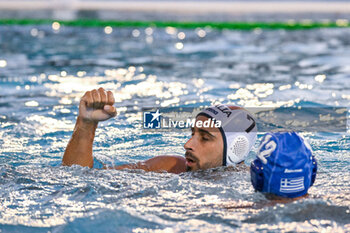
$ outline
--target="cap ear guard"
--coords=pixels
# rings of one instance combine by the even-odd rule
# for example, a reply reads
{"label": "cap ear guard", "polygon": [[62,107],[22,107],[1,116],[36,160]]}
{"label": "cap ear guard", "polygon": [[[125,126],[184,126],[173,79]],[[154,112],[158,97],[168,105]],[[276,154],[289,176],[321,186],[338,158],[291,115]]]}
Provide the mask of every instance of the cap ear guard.
{"label": "cap ear guard", "polygon": [[299,135],[303,140],[304,143],[306,147],[311,153],[311,162],[312,162],[311,166],[312,172],[311,170],[311,175],[310,188],[314,183],[316,178],[317,170],[317,161],[315,157],[312,153],[313,152],[312,148],[305,138],[301,135]]}
{"label": "cap ear guard", "polygon": [[230,145],[228,145],[227,152],[227,156],[226,161],[228,165],[231,164],[235,164],[240,162],[244,160],[246,156],[249,152],[250,147],[248,138],[244,135],[237,135],[232,141]]}
{"label": "cap ear guard", "polygon": [[253,161],[252,161],[250,169],[251,177],[251,181],[255,191],[263,192],[264,184],[264,178],[263,167],[267,162],[265,156],[269,156],[276,149],[276,145],[272,139],[272,135],[268,134],[266,134],[262,139],[262,140],[259,146],[257,158]]}
{"label": "cap ear guard", "polygon": [[303,141],[306,147],[311,153],[311,162],[312,162],[311,166],[312,172],[311,170],[311,175],[310,188],[314,183],[316,178],[317,170],[318,169],[317,166],[317,161],[315,157],[312,153],[313,152],[312,148],[308,142],[302,135],[298,135],[303,139]]}
{"label": "cap ear guard", "polygon": [[264,175],[262,169],[263,169],[262,164],[262,162],[258,159],[257,159],[252,162],[250,167],[251,181],[255,191],[259,191],[262,192],[264,184]]}
{"label": "cap ear guard", "polygon": [[226,154],[226,164],[223,164],[224,166],[229,165],[233,165],[241,162],[245,160],[249,153],[251,149],[254,145],[256,140],[257,128],[254,118],[250,114],[250,113],[245,110],[241,109],[232,110],[234,117],[229,121],[228,121],[224,127],[226,129],[225,131],[227,147]]}
{"label": "cap ear guard", "polygon": [[318,171],[317,165],[317,161],[315,157],[315,156],[312,155],[312,169],[311,182],[310,187],[313,185],[316,179],[317,169]]}

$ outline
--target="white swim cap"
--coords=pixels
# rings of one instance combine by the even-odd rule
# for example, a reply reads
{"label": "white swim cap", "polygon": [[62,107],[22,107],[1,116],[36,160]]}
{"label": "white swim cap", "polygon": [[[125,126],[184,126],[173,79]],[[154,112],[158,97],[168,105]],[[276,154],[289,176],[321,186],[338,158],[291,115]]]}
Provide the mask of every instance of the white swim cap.
{"label": "white swim cap", "polygon": [[223,138],[223,142],[224,146],[223,151],[223,166],[235,164],[239,163],[244,161],[251,149],[254,145],[256,140],[257,128],[254,117],[246,110],[240,107],[235,106],[223,105],[214,105],[216,106],[211,106],[200,112],[197,116],[202,115],[215,120],[221,121],[221,127],[219,128]]}

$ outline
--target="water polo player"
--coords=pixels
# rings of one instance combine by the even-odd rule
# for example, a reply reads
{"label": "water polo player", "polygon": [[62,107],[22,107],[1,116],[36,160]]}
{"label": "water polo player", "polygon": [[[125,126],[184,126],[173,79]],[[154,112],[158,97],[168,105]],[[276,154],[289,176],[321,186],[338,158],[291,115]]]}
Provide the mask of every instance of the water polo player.
{"label": "water polo player", "polygon": [[307,195],[308,190],[313,184],[315,180],[317,171],[317,163],[315,158],[312,154],[312,149],[305,139],[294,132],[281,132],[277,133],[269,133],[265,135],[259,147],[257,157],[251,164],[251,181],[255,190],[265,193],[267,197],[271,199],[290,198],[298,198]]}
{"label": "water polo player", "polygon": [[[114,167],[117,169],[142,169],[146,171],[165,171],[173,173],[179,173],[191,170],[191,171],[235,164],[242,162],[246,157],[253,146],[256,139],[257,128],[254,120],[250,113],[242,108],[223,105],[217,105],[205,109],[197,115],[196,121],[205,121],[210,118],[216,121],[221,121],[221,128],[209,127],[196,127],[192,128],[192,136],[184,146],[186,151],[185,157],[179,156],[157,156],[147,160],[133,164],[128,164]],[[98,122],[106,120],[116,116],[117,112],[114,106],[114,98],[112,92],[107,92],[102,88],[86,92],[80,102],[79,109],[79,113],[74,130],[63,157],[62,164],[69,166],[75,164],[83,166],[93,167],[93,142]]]}

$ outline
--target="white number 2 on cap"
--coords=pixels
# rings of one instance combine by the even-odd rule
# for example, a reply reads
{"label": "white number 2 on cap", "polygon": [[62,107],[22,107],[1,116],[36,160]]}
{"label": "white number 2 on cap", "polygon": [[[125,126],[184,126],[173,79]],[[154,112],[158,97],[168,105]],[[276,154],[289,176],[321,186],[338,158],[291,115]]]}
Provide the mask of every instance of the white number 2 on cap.
{"label": "white number 2 on cap", "polygon": [[[272,152],[276,149],[277,145],[276,145],[275,141],[271,140],[271,135],[267,135],[264,139],[264,140],[261,144],[258,149],[258,153],[259,152],[257,156],[265,165],[267,162],[266,158],[270,156]],[[265,150],[260,150],[264,147],[265,145]]]}

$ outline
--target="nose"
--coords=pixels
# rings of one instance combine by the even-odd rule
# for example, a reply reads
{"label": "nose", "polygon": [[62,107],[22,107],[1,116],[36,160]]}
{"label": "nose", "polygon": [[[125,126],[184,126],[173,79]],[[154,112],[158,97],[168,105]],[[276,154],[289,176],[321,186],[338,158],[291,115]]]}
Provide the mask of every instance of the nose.
{"label": "nose", "polygon": [[184,145],[184,147],[186,151],[189,150],[193,151],[194,148],[192,147],[194,146],[193,143],[193,137],[191,137]]}

